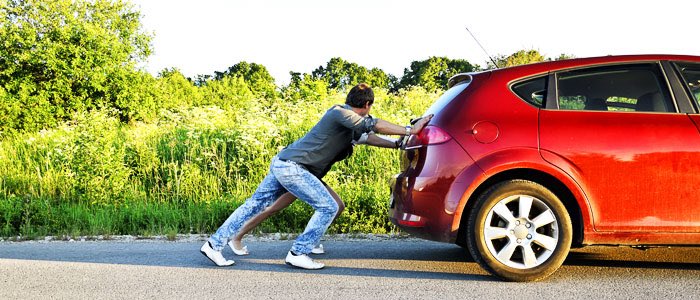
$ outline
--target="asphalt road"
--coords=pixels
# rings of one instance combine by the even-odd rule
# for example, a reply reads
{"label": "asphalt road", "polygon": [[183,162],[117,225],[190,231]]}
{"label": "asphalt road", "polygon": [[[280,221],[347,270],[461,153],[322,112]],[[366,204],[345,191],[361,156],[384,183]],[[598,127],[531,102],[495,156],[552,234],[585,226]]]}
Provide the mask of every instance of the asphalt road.
{"label": "asphalt road", "polygon": [[[467,252],[458,246],[413,239],[390,239],[386,240],[331,240],[323,242],[328,254],[316,257],[328,266],[320,271],[299,270],[285,265],[283,259],[292,242],[287,240],[266,241],[262,240],[247,242],[252,255],[235,258],[236,265],[226,268],[215,267],[197,251],[203,242],[129,241],[70,242],[0,242],[0,299],[89,298],[146,299],[152,298],[261,299],[443,299],[447,298],[472,299],[581,299],[700,299],[700,248],[655,248],[644,251],[622,247],[591,247],[573,250],[563,266],[554,275],[542,282],[528,283],[503,282],[490,276],[468,257]],[[234,257],[228,248],[224,255]]]}

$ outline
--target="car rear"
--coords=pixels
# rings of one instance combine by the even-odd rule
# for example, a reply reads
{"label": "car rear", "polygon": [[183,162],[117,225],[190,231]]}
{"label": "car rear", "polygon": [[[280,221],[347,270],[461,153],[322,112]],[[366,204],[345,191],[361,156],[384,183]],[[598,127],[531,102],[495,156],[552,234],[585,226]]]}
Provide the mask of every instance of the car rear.
{"label": "car rear", "polygon": [[406,232],[422,238],[446,242],[455,242],[456,230],[452,228],[457,203],[449,193],[459,173],[466,168],[474,164],[473,160],[456,139],[457,134],[456,130],[461,130],[462,116],[456,116],[457,107],[461,107],[469,100],[471,92],[477,88],[479,81],[488,77],[490,73],[480,73],[476,74],[463,74],[453,77],[450,88],[426,111],[425,115],[434,114],[432,120],[419,134],[410,136],[401,159],[401,173],[397,174],[391,184],[391,195],[389,211],[390,220]]}

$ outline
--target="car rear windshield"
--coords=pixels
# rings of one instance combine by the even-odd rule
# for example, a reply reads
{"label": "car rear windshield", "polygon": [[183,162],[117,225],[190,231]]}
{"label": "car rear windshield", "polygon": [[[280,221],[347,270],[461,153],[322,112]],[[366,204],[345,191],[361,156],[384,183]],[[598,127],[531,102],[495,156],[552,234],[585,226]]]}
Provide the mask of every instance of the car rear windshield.
{"label": "car rear windshield", "polygon": [[431,105],[429,109],[427,110],[426,115],[438,113],[470,85],[469,81],[461,83],[456,85],[449,89]]}

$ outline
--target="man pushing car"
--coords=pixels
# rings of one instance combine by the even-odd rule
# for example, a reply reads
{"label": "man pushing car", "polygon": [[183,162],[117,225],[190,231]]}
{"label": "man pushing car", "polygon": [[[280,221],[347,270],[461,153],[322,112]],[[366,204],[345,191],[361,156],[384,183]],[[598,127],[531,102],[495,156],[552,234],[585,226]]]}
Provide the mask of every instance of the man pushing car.
{"label": "man pushing car", "polygon": [[347,96],[345,105],[335,105],[326,111],[318,123],[304,136],[282,150],[272,160],[269,171],[252,196],[236,209],[199,250],[217,266],[229,266],[234,264],[234,260],[227,260],[221,252],[229,240],[240,231],[244,224],[269,206],[284,193],[289,192],[312,207],[315,211],[308,223],[303,233],[299,235],[285,259],[286,264],[305,269],[321,269],[325,265],[311,259],[308,255],[319,242],[334,218],[338,210],[338,205],[331,194],[331,190],[320,180],[336,161],[353,147],[353,140],[358,140],[363,134],[367,134],[366,144],[374,146],[390,148],[401,148],[401,139],[393,140],[385,139],[374,134],[403,135],[417,134],[430,120],[432,116],[420,119],[412,126],[402,126],[371,117],[369,113],[374,102],[374,93],[367,84],[362,83],[352,88]]}

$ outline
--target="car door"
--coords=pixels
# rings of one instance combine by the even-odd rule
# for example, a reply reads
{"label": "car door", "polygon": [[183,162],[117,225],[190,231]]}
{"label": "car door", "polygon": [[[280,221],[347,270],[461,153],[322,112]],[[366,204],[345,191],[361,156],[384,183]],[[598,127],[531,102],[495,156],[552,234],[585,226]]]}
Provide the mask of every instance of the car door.
{"label": "car door", "polygon": [[554,109],[541,109],[540,114],[540,147],[543,158],[569,172],[582,188],[589,202],[595,229],[599,231],[648,232],[700,232],[700,211],[697,188],[700,178],[700,136],[695,125],[686,113],[679,113],[668,87],[668,82],[659,63],[640,63],[608,66],[557,72],[552,79],[556,89]]}

